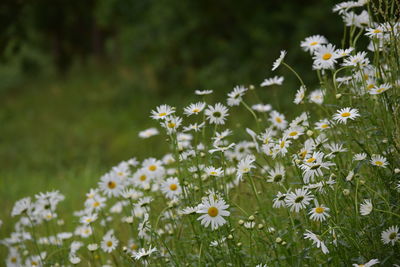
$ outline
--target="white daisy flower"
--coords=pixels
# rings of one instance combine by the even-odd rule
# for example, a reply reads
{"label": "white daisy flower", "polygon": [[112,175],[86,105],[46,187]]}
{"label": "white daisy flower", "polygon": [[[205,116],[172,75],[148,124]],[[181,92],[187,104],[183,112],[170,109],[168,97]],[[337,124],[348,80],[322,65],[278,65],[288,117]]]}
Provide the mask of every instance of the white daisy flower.
{"label": "white daisy flower", "polygon": [[139,132],[139,137],[145,139],[159,134],[159,130],[158,132],[157,128],[151,127],[153,128],[149,128],[145,130]]}
{"label": "white daisy flower", "polygon": [[297,90],[294,101],[292,101],[296,104],[300,104],[303,100],[305,96],[306,87],[304,86],[302,86]]}
{"label": "white daisy flower", "polygon": [[154,247],[153,249],[151,245],[150,246],[148,250],[147,250],[144,248],[139,249],[137,252],[133,252],[132,255],[132,257],[136,260],[144,259],[145,261],[147,257],[148,257],[153,253],[157,251],[158,250]]}
{"label": "white daisy flower", "polygon": [[330,128],[330,124],[329,120],[325,119],[323,119],[315,123],[316,127],[316,129],[320,130],[322,131],[327,129]]}
{"label": "white daisy flower", "polygon": [[359,154],[355,154],[353,158],[354,161],[361,161],[366,159],[367,155],[366,153],[357,153]]}
{"label": "white daisy flower", "polygon": [[89,214],[82,217],[81,216],[80,222],[85,225],[88,225],[94,222],[98,217],[96,213],[92,213],[94,214]]}
{"label": "white daisy flower", "polygon": [[338,48],[337,53],[340,58],[348,56],[354,49],[355,48],[349,47],[351,48],[343,49],[339,49]]}
{"label": "white daisy flower", "polygon": [[169,116],[175,112],[175,108],[172,107],[168,105],[163,104],[165,105],[158,106],[156,109],[156,110],[151,111],[152,116],[150,117],[157,120],[161,119],[165,119],[168,115]]}
{"label": "white daisy flower", "polygon": [[319,35],[315,35],[308,37],[303,41],[301,42],[301,46],[303,50],[307,52],[308,50],[311,54],[315,53],[313,52],[322,45],[328,43],[327,39],[323,36]]}
{"label": "white daisy flower", "polygon": [[223,173],[223,172],[222,168],[216,168],[212,166],[211,166],[204,168],[204,172],[205,172],[207,176],[211,176],[218,177],[222,175]]}
{"label": "white daisy flower", "polygon": [[168,178],[165,182],[164,181],[161,187],[161,191],[165,194],[167,198],[172,199],[174,199],[179,198],[182,192],[182,189],[179,183],[179,182],[178,178],[174,177],[170,177],[172,178]]}
{"label": "white daisy flower", "polygon": [[210,123],[213,124],[221,125],[225,124],[226,117],[229,115],[227,107],[220,103],[218,103],[213,106],[209,105],[207,109],[205,110],[205,114]]}
{"label": "white daisy flower", "polygon": [[363,203],[360,204],[360,214],[363,216],[369,215],[373,209],[373,206],[370,199],[365,199]]}
{"label": "white daisy flower", "polygon": [[149,188],[152,178],[148,173],[147,171],[142,168],[142,169],[137,170],[133,175],[132,180],[133,180],[133,184],[136,186],[144,189]]}
{"label": "white daisy flower", "polygon": [[386,84],[382,84],[378,86],[373,87],[369,92],[369,94],[374,95],[382,94],[384,92],[390,89],[391,89],[392,86],[388,83],[384,83]]}
{"label": "white daisy flower", "polygon": [[388,163],[386,158],[382,156],[378,155],[372,155],[370,162],[372,165],[384,168],[390,163]]}
{"label": "white daisy flower", "polygon": [[268,177],[267,182],[282,183],[285,179],[285,169],[283,165],[279,163],[277,164],[276,164],[274,168],[270,169],[268,172]]}
{"label": "white daisy flower", "polygon": [[276,70],[280,65],[284,59],[287,53],[285,50],[282,50],[280,53],[280,55],[278,59],[277,58],[273,64],[272,71]]}
{"label": "white daisy flower", "polygon": [[99,185],[100,190],[107,196],[109,197],[113,196],[115,197],[120,195],[121,191],[124,187],[123,182],[119,176],[106,173],[108,174],[103,175],[100,180]]}
{"label": "white daisy flower", "polygon": [[11,216],[17,216],[30,211],[32,207],[31,197],[27,197],[19,200],[15,203],[11,213]]}
{"label": "white daisy flower", "polygon": [[336,62],[336,59],[340,57],[339,56],[336,51],[334,46],[332,44],[328,44],[328,45],[324,46],[326,45],[321,46],[316,49],[313,57],[314,61],[313,66],[314,69],[333,69]]}
{"label": "white daisy flower", "polygon": [[242,97],[248,89],[243,86],[238,86],[234,87],[233,91],[229,93],[228,94],[227,104],[230,106],[238,106],[242,100]]}
{"label": "white daisy flower", "polygon": [[374,265],[379,263],[379,260],[377,259],[373,259],[365,263],[361,264],[352,264],[353,267],[370,267]]}
{"label": "white daisy flower", "polygon": [[211,193],[208,197],[203,198],[202,202],[198,207],[197,213],[203,214],[198,218],[203,226],[208,227],[210,224],[212,230],[218,229],[222,225],[226,224],[226,220],[223,217],[231,215],[229,211],[227,211],[230,205],[227,205],[223,199],[219,199],[214,197]]}
{"label": "white daisy flower", "polygon": [[237,172],[236,177],[239,181],[242,180],[243,175],[250,172],[251,170],[251,169],[255,168],[254,164],[255,158],[253,155],[247,155],[245,158],[240,160],[237,166]]}
{"label": "white daisy flower", "polygon": [[328,213],[330,209],[323,205],[319,205],[318,201],[315,200],[315,207],[311,209],[309,213],[310,217],[310,219],[315,221],[319,221],[321,222],[326,220],[326,219],[331,216]]}
{"label": "white daisy flower", "polygon": [[282,130],[286,128],[288,123],[287,122],[284,115],[276,111],[272,111],[270,114],[270,119],[269,119],[277,128]]}
{"label": "white daisy flower", "polygon": [[198,95],[205,95],[212,94],[213,92],[213,90],[195,90],[195,94]]}
{"label": "white daisy flower", "polygon": [[199,102],[191,104],[189,106],[184,108],[184,114],[188,116],[195,115],[196,115],[203,111],[206,105],[206,103],[204,102]]}
{"label": "white daisy flower", "polygon": [[158,160],[154,158],[147,158],[149,159],[145,159],[142,164],[143,170],[146,171],[147,174],[152,177],[159,177],[165,174],[165,169],[163,166],[162,161]]}
{"label": "white daisy flower", "polygon": [[273,200],[273,208],[287,207],[286,206],[286,201],[285,203],[287,195],[287,194],[279,192],[278,192],[276,196]]}
{"label": "white daisy flower", "polygon": [[323,175],[322,169],[329,169],[329,167],[335,165],[335,164],[329,161],[324,162],[324,153],[322,152],[314,152],[311,156],[304,159],[303,164],[300,165],[300,167],[303,171],[303,179],[304,183],[308,184],[310,181],[314,181],[315,177],[319,177]]}
{"label": "white daisy flower", "polygon": [[285,136],[290,139],[297,139],[302,135],[304,134],[304,128],[300,126],[294,126],[285,130],[284,135]]}
{"label": "white daisy flower", "polygon": [[284,77],[280,76],[275,76],[271,78],[268,78],[264,79],[264,80],[260,85],[261,87],[265,87],[273,85],[282,85],[283,81],[284,81]]}
{"label": "white daisy flower", "polygon": [[118,239],[114,236],[114,230],[110,230],[104,235],[100,245],[103,251],[107,253],[110,253],[115,250],[119,243]]}
{"label": "white daisy flower", "polygon": [[272,106],[268,104],[255,104],[257,105],[253,105],[252,108],[254,110],[261,113],[263,112],[267,112],[271,110],[272,108]]}
{"label": "white daisy flower", "polygon": [[346,124],[348,119],[353,120],[358,117],[360,116],[358,111],[357,109],[353,109],[349,107],[348,107],[339,110],[338,109],[336,114],[334,114],[333,119],[337,121],[338,122]]}
{"label": "white daisy flower", "polygon": [[317,248],[321,248],[322,252],[325,254],[329,253],[329,251],[324,242],[320,240],[320,238],[315,234],[308,230],[306,230],[306,233],[304,235],[304,239],[307,239],[313,241],[313,244],[316,245]]}
{"label": "white daisy flower", "polygon": [[361,66],[361,67],[369,65],[370,62],[368,58],[367,57],[367,53],[365,52],[359,52],[355,55],[352,55],[347,58],[344,60],[342,65],[345,66]]}
{"label": "white daisy flower", "polygon": [[182,122],[182,118],[174,116],[169,116],[164,119],[164,120],[161,124],[162,127],[166,129],[169,134],[174,133],[175,133],[180,126]]}
{"label": "white daisy flower", "polygon": [[293,211],[298,212],[302,209],[306,208],[306,207],[314,197],[313,196],[308,190],[308,189],[302,188],[295,189],[295,192],[288,192],[285,201],[287,207],[290,207],[290,211]]}
{"label": "white daisy flower", "polygon": [[381,239],[384,244],[388,244],[390,243],[393,247],[400,238],[399,228],[396,224],[396,226],[392,226],[390,227],[386,230],[381,233]]}
{"label": "white daisy flower", "polygon": [[322,104],[324,100],[324,93],[321,89],[317,89],[317,90],[312,91],[310,95],[309,94],[309,98],[310,102],[312,102],[318,104]]}

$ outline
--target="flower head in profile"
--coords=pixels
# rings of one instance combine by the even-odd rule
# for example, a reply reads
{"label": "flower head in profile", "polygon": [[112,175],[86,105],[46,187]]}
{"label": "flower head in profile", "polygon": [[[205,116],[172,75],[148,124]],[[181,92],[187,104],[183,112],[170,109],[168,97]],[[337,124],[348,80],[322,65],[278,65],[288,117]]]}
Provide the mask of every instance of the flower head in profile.
{"label": "flower head in profile", "polygon": [[198,103],[193,103],[188,106],[184,108],[184,114],[188,116],[195,115],[196,115],[203,111],[205,107],[206,103],[204,102],[196,102]]}
{"label": "flower head in profile", "polygon": [[207,227],[211,226],[211,229],[214,230],[218,229],[222,225],[226,224],[226,220],[223,217],[230,215],[230,212],[226,210],[230,207],[228,206],[224,200],[212,194],[207,197],[203,198],[202,202],[198,207],[197,213],[203,214],[198,218],[203,226]]}
{"label": "flower head in profile", "polygon": [[385,168],[388,164],[387,159],[384,157],[380,155],[372,155],[370,162],[373,165],[379,167]]}
{"label": "flower head in profile", "polygon": [[158,120],[160,119],[164,119],[168,116],[174,113],[176,109],[168,105],[163,104],[165,105],[158,106],[155,110],[151,111],[151,118]]}
{"label": "flower head in profile", "polygon": [[243,175],[250,172],[251,170],[251,169],[255,168],[254,164],[255,158],[253,155],[247,155],[246,157],[240,160],[237,166],[237,179],[240,180],[242,179]]}
{"label": "flower head in profile", "polygon": [[276,70],[281,64],[283,61],[287,53],[285,50],[282,50],[280,53],[280,55],[278,59],[277,58],[273,64],[272,71]]}
{"label": "flower head in profile", "polygon": [[324,254],[328,254],[329,252],[329,251],[324,242],[315,234],[308,230],[306,230],[306,233],[304,235],[304,239],[307,239],[312,241],[314,245],[316,245],[317,248],[321,248],[321,249]]}
{"label": "flower head in profile", "polygon": [[213,90],[195,90],[195,94],[198,95],[205,95],[212,94],[213,92]]}
{"label": "flower head in profile", "polygon": [[157,251],[157,250],[154,246],[154,248],[150,245],[149,249],[142,248],[137,251],[135,251],[132,253],[132,257],[136,260],[140,260],[141,259],[145,260],[148,257],[153,253]]}
{"label": "flower head in profile", "polygon": [[353,267],[370,267],[374,265],[379,263],[379,260],[377,259],[373,259],[365,263],[361,264],[352,264]]}
{"label": "flower head in profile", "polygon": [[334,113],[333,119],[337,121],[338,122],[345,124],[346,124],[348,119],[353,120],[360,116],[358,111],[359,110],[348,107],[338,110],[337,111],[335,115]]}
{"label": "flower head in profile", "polygon": [[260,85],[261,87],[265,87],[275,85],[282,85],[283,81],[284,81],[284,77],[280,76],[275,76],[271,78],[268,78],[264,79],[264,80]]}
{"label": "flower head in profile", "polygon": [[151,127],[153,128],[149,128],[145,130],[139,132],[139,137],[145,139],[159,134],[159,130],[158,132],[157,128]]}
{"label": "flower head in profile", "polygon": [[360,205],[360,214],[363,216],[369,215],[373,209],[373,207],[372,203],[370,199],[365,199]]}
{"label": "flower head in profile", "polygon": [[294,101],[292,101],[296,104],[300,104],[303,100],[305,96],[306,87],[304,86],[302,86],[297,90]]}
{"label": "flower head in profile", "polygon": [[301,46],[303,50],[307,52],[308,50],[312,55],[314,51],[322,45],[328,43],[328,41],[324,36],[318,35],[315,35],[308,37],[303,41],[301,42]]}

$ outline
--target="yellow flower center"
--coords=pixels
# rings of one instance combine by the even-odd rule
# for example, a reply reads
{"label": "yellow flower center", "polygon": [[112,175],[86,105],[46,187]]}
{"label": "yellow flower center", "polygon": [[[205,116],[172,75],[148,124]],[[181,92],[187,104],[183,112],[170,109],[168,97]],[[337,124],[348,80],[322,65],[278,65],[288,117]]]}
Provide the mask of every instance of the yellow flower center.
{"label": "yellow flower center", "polygon": [[157,168],[157,166],[153,165],[151,165],[147,168],[151,171],[155,171]]}
{"label": "yellow flower center", "polygon": [[118,172],[117,175],[119,176],[123,176],[125,174],[122,172]]}
{"label": "yellow flower center", "polygon": [[210,175],[217,175],[217,172],[213,171],[212,172],[211,170]]}
{"label": "yellow flower center", "polygon": [[352,113],[346,112],[345,112],[341,114],[341,117],[349,117],[351,114]]}
{"label": "yellow flower center", "polygon": [[170,122],[166,125],[170,128],[173,128],[177,125],[175,123],[171,122]]}
{"label": "yellow flower center", "polygon": [[284,148],[285,145],[285,141],[283,141],[280,143],[280,147],[281,149]]}
{"label": "yellow flower center", "polygon": [[333,54],[327,53],[325,53],[322,57],[323,60],[327,60],[331,59],[332,55]]}
{"label": "yellow flower center", "polygon": [[375,33],[381,33],[382,31],[378,29],[376,29],[372,32]]}
{"label": "yellow flower center", "polygon": [[196,108],[195,108],[191,111],[195,113],[201,112],[200,111],[200,109]]}
{"label": "yellow flower center", "polygon": [[142,181],[145,181],[147,177],[145,176],[147,175],[142,175],[138,178]]}
{"label": "yellow flower center", "polygon": [[321,127],[322,128],[324,129],[329,127],[329,125],[327,124],[322,124]]}
{"label": "yellow flower center", "polygon": [[374,84],[370,84],[367,86],[367,90],[369,90],[375,87],[375,85]]}
{"label": "yellow flower center", "polygon": [[318,42],[314,41],[315,42],[312,42],[311,41],[310,46],[314,46],[318,44]]}
{"label": "yellow flower center", "polygon": [[105,244],[109,247],[111,247],[113,245],[112,241],[109,241]]}
{"label": "yellow flower center", "polygon": [[100,202],[97,201],[93,203],[93,207],[97,207],[100,206]]}
{"label": "yellow flower center", "polygon": [[383,162],[381,161],[375,161],[375,164],[379,166],[382,166],[383,164]]}
{"label": "yellow flower center", "polygon": [[17,262],[17,258],[16,257],[12,257],[11,260],[11,262],[16,263]]}
{"label": "yellow flower center", "polygon": [[176,184],[172,184],[169,186],[170,190],[174,191],[177,190],[178,186]]}
{"label": "yellow flower center", "polygon": [[325,209],[322,207],[317,207],[316,209],[315,207],[315,212],[319,214],[323,213]]}
{"label": "yellow flower center", "polygon": [[381,93],[384,91],[384,88],[380,88],[376,90],[376,92]]}
{"label": "yellow flower center", "polygon": [[275,120],[277,123],[282,123],[282,119],[280,117],[276,117]]}
{"label": "yellow flower center", "polygon": [[108,185],[108,188],[113,189],[116,187],[116,183],[113,181],[109,181],[107,185]]}
{"label": "yellow flower center", "polygon": [[217,208],[215,207],[210,207],[208,210],[208,215],[212,217],[216,217],[217,216],[219,212]]}
{"label": "yellow flower center", "polygon": [[132,250],[137,250],[138,246],[135,244],[133,244],[130,246]]}
{"label": "yellow flower center", "polygon": [[293,136],[292,137],[297,135],[299,133],[296,131],[294,131],[290,133],[289,136]]}
{"label": "yellow flower center", "polygon": [[305,162],[310,163],[311,163],[315,161],[316,159],[317,158],[312,158],[314,157],[310,158]]}
{"label": "yellow flower center", "polygon": [[39,265],[38,262],[34,261],[31,261],[31,265],[34,266],[38,266]]}
{"label": "yellow flower center", "polygon": [[162,117],[167,115],[164,111],[163,113],[159,113],[159,117]]}
{"label": "yellow flower center", "polygon": [[299,155],[303,160],[307,154],[307,150],[300,152]]}

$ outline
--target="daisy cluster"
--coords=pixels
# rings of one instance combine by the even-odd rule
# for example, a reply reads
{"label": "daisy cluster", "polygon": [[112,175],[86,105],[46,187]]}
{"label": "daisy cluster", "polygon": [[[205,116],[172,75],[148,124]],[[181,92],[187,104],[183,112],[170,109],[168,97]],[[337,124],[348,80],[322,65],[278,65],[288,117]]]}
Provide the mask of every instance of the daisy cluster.
{"label": "daisy cluster", "polygon": [[[139,137],[145,139],[164,134],[159,142],[167,141],[170,150],[160,158],[150,157],[140,161],[136,158],[121,162],[99,178],[98,184],[89,191],[81,207],[75,211],[69,223],[58,215],[57,206],[65,198],[57,191],[38,194],[34,199],[27,197],[16,202],[11,214],[16,220],[12,233],[0,242],[8,248],[7,266],[67,266],[71,265],[92,266],[128,266],[133,264],[157,266],[298,266],[370,266],[378,264],[399,266],[400,170],[400,63],[397,55],[400,44],[400,23],[392,20],[374,22],[376,6],[364,0],[339,3],[332,9],[343,18],[346,29],[344,41],[340,49],[321,35],[313,35],[300,42],[300,47],[311,56],[319,86],[310,92],[298,73],[284,61],[289,53],[282,51],[272,66],[272,71],[287,70],[298,78],[300,88],[292,95],[293,111],[287,112],[274,108],[275,103],[264,103],[269,89],[264,87],[283,85],[284,77],[266,78],[259,87],[239,85],[231,89],[226,98],[214,103],[208,102],[213,90],[196,90],[197,101],[180,108],[165,104],[154,108],[149,114],[156,126],[139,132]],[[364,37],[370,43],[364,52],[357,49],[357,40]],[[258,99],[259,103],[251,103],[249,99]]]}

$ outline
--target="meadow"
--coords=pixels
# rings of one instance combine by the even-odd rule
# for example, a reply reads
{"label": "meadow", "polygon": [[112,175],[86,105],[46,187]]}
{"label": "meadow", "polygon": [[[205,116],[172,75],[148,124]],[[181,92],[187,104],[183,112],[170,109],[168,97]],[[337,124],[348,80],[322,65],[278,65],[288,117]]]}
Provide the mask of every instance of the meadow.
{"label": "meadow", "polygon": [[[398,16],[400,9],[396,1],[361,1],[340,2],[331,10],[343,20],[344,27],[343,38],[340,43],[329,43],[329,37],[316,34],[307,36],[296,46],[276,54],[275,60],[264,66],[274,73],[262,81],[219,88],[196,88],[190,93],[164,98],[141,87],[131,94],[131,69],[120,68],[113,77],[103,75],[101,69],[85,73],[78,69],[73,80],[30,83],[24,92],[6,91],[0,116],[5,127],[0,151],[4,166],[0,171],[2,204],[1,253],[7,266],[320,266],[400,266],[399,198],[400,184],[400,25]],[[301,51],[309,56],[311,64],[297,69],[290,65],[291,50]],[[301,77],[305,69],[313,72],[316,85]],[[31,179],[17,180],[28,175]]]}

